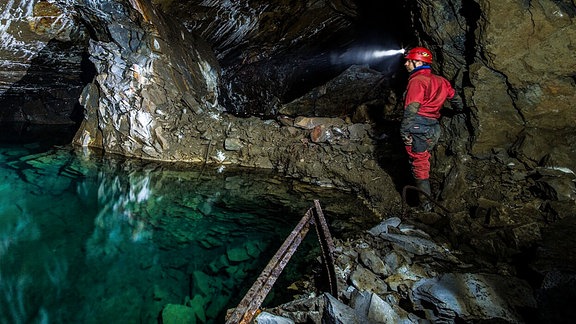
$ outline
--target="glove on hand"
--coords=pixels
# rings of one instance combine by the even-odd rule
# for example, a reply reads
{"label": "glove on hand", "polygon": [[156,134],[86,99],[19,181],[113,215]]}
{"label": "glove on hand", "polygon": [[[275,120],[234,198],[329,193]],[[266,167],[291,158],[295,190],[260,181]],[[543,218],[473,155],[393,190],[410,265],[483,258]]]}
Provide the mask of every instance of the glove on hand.
{"label": "glove on hand", "polygon": [[411,146],[413,141],[413,139],[411,135],[409,134],[401,134],[401,135],[404,145],[409,146]]}
{"label": "glove on hand", "polygon": [[401,124],[401,133],[408,134],[411,132],[411,129],[415,122],[420,105],[421,104],[417,102],[413,102],[406,107],[404,111],[404,115]]}
{"label": "glove on hand", "polygon": [[415,122],[420,105],[418,102],[414,102],[406,106],[403,119],[401,123],[400,132],[403,141],[406,146],[411,146],[413,141],[411,133],[411,129]]}

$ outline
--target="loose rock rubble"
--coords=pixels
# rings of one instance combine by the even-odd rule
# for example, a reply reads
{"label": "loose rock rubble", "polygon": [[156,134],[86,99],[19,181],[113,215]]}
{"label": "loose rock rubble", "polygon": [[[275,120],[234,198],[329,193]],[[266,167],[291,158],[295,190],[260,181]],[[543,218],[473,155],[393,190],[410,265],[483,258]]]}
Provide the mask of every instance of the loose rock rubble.
{"label": "loose rock rubble", "polygon": [[339,296],[332,296],[327,293],[305,297],[269,310],[283,318],[277,321],[267,320],[262,323],[281,323],[288,318],[294,323],[410,323],[418,323],[424,320],[435,322],[476,321],[496,319],[511,323],[523,323],[522,309],[536,307],[533,289],[525,280],[505,274],[496,267],[491,269],[463,262],[459,257],[462,252],[449,248],[450,244],[393,216],[355,239],[338,242],[335,265],[339,283]]}
{"label": "loose rock rubble", "polygon": [[[458,194],[463,203],[445,206],[461,209],[449,214],[438,208],[436,213],[419,212],[408,206],[403,215],[387,217],[375,226],[342,239],[336,239],[335,263],[339,290],[338,296],[331,296],[320,289],[303,291],[292,302],[265,310],[281,318],[276,322],[268,318],[264,323],[280,323],[288,319],[294,323],[377,323],[470,322],[493,321],[508,323],[524,323],[546,318],[564,321],[568,315],[564,309],[567,301],[575,301],[573,280],[576,267],[571,251],[573,247],[567,233],[574,229],[576,205],[572,197],[576,191],[572,173],[545,167],[529,170],[512,163],[512,158],[499,155],[491,159],[470,161],[462,176],[469,180],[469,186]],[[445,199],[439,198],[443,204],[454,200],[444,191]]]}

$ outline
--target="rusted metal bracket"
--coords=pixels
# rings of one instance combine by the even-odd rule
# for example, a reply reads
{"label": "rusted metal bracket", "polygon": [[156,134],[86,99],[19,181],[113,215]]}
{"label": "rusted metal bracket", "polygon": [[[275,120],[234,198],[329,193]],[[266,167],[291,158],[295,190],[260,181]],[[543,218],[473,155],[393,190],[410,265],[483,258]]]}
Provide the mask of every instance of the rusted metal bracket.
{"label": "rusted metal bracket", "polygon": [[299,246],[308,232],[311,224],[315,225],[322,252],[322,259],[326,272],[329,283],[330,292],[333,296],[337,297],[337,285],[333,260],[333,256],[334,244],[318,200],[314,200],[314,207],[310,208],[293,230],[273,257],[241,301],[227,320],[225,324],[246,324],[250,323],[265,298],[268,294],[288,262]]}

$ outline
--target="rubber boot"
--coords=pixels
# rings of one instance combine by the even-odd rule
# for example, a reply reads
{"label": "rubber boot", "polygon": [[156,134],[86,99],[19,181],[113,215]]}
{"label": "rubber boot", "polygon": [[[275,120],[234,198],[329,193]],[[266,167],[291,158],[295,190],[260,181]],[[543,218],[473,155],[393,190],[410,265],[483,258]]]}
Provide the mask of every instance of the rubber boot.
{"label": "rubber boot", "polygon": [[[416,179],[416,187],[429,196],[431,196],[431,189],[429,179]],[[428,212],[432,211],[432,204],[428,198],[424,194],[420,193],[419,196],[421,210]]]}

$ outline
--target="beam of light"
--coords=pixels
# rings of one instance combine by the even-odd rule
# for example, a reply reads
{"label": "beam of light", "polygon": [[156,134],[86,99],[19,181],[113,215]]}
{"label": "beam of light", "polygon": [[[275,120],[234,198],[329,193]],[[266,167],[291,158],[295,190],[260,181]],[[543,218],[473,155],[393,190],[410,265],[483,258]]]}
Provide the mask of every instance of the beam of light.
{"label": "beam of light", "polygon": [[405,53],[405,49],[380,49],[357,47],[352,47],[341,53],[334,53],[330,55],[330,63],[335,64],[362,64],[373,63],[387,57],[391,57]]}
{"label": "beam of light", "polygon": [[374,58],[378,58],[396,55],[405,53],[405,49],[401,48],[403,49],[395,50],[378,50],[373,52],[372,55]]}

